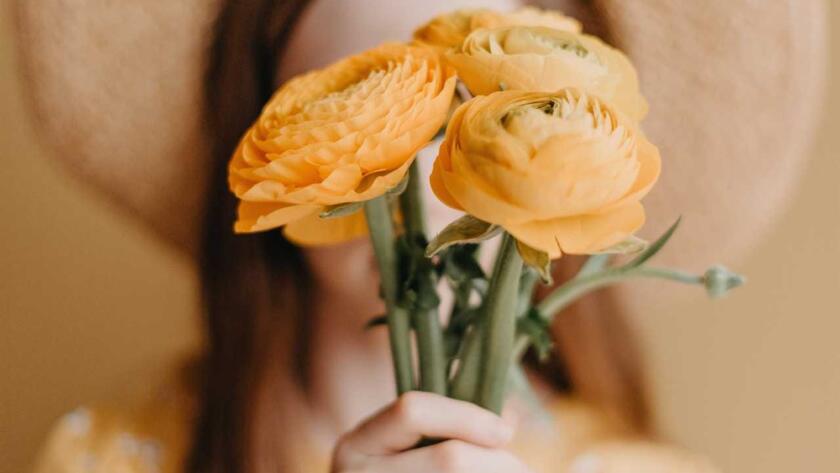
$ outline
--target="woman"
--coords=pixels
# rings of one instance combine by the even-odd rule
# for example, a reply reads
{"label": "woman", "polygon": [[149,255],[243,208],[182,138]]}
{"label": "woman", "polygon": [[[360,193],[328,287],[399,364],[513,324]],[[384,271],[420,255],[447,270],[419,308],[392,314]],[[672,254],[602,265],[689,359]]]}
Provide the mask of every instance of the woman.
{"label": "woman", "polygon": [[[236,237],[230,230],[235,203],[225,184],[226,164],[234,145],[273,89],[290,76],[390,38],[407,37],[413,26],[454,3],[441,1],[411,2],[318,0],[226,2],[210,11],[203,1],[168,6],[102,5],[92,0],[71,17],[62,4],[20,2],[22,49],[46,135],[67,155],[85,157],[75,164],[154,224],[158,231],[199,254],[207,343],[206,352],[170,396],[137,410],[79,410],[62,420],[50,440],[39,467],[40,472],[112,471],[215,472],[335,471],[559,472],[708,471],[704,462],[654,442],[638,356],[620,316],[635,300],[602,293],[560,318],[555,330],[560,354],[533,379],[554,419],[547,423],[514,398],[505,420],[456,401],[414,393],[393,402],[388,353],[381,332],[361,333],[359,326],[380,310],[370,249],[364,242],[301,252],[276,232]],[[765,221],[791,179],[790,162],[801,162],[805,132],[812,118],[820,59],[819,2],[798,3],[800,15],[792,21],[782,1],[754,21],[756,38],[787,36],[790,47],[771,66],[756,61],[759,45],[740,38],[714,20],[716,11],[736,20],[759,13],[747,2],[703,2],[703,17],[694,1],[667,12],[650,2],[566,2],[556,5],[588,22],[587,27],[637,53],[642,74],[653,77],[651,132],[664,137],[663,155],[680,156],[680,148],[702,156],[693,163],[675,162],[676,177],[667,182],[660,206],[703,215],[720,200],[715,191],[749,176],[751,164],[774,152],[780,165],[757,176],[728,202],[732,207],[695,224],[752,236],[746,229]],[[728,176],[705,182],[706,200],[691,177],[715,170],[715,152],[743,157]],[[203,208],[203,224],[194,226],[171,209]],[[431,447],[404,451],[423,436],[453,439]],[[757,89],[743,74],[770,69],[761,79],[776,86]],[[748,197],[755,188],[780,190],[758,204]],[[689,52],[713,52],[699,72]],[[516,1],[495,0],[478,3],[500,9],[516,7]],[[737,251],[751,242],[730,238],[723,250]],[[798,91],[799,96],[776,98],[783,84]],[[163,190],[142,184],[164,178],[172,184]],[[681,248],[706,249],[697,235],[694,242],[683,240]],[[783,143],[774,142],[779,129],[789,132]],[[718,97],[724,83],[735,98]],[[72,73],[81,69],[90,75],[79,82]],[[575,262],[565,259],[561,271],[571,271]],[[673,101],[690,87],[691,99]],[[741,65],[745,56],[753,60],[748,71]],[[684,121],[682,128],[673,128],[675,116]],[[208,185],[192,182],[206,174]],[[101,111],[118,117],[105,121]]]}

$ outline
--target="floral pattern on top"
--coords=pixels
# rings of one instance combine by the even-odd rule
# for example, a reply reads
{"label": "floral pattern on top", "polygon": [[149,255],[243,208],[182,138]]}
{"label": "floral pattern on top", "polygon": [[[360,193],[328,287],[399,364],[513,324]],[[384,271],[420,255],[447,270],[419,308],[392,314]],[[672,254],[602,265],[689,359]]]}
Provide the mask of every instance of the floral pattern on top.
{"label": "floral pattern on top", "polygon": [[[60,418],[50,435],[33,473],[181,473],[189,446],[191,410],[166,402],[156,402],[141,409],[118,410],[80,407]],[[512,449],[538,473],[717,473],[716,469],[703,459],[673,447],[631,438],[605,415],[592,406],[573,399],[563,398],[554,400],[548,408],[553,420],[548,425],[542,420],[524,421]],[[308,473],[327,471],[329,452],[314,452],[309,459],[303,459],[301,471]]]}

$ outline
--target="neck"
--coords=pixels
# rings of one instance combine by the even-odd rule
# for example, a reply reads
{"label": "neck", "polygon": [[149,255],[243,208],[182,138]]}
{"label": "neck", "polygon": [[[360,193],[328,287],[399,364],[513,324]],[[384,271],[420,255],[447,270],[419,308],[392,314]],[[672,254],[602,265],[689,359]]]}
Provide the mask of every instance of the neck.
{"label": "neck", "polygon": [[380,302],[366,299],[353,303],[340,295],[321,292],[313,312],[313,325],[307,363],[310,383],[307,387],[309,406],[317,426],[328,436],[335,437],[355,426],[363,419],[393,400],[395,390],[386,331],[382,328],[364,329],[364,323],[384,311]]}

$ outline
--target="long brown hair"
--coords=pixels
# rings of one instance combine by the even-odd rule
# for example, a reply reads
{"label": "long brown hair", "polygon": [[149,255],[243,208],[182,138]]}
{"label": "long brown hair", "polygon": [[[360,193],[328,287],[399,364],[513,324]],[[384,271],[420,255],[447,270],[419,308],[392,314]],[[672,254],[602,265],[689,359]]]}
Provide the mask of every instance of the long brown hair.
{"label": "long brown hair", "polygon": [[[236,201],[227,188],[226,163],[239,138],[256,117],[276,86],[275,72],[296,21],[309,2],[305,0],[227,0],[218,17],[206,80],[208,136],[213,137],[213,167],[203,228],[200,269],[207,349],[203,361],[199,411],[187,470],[192,473],[244,473],[254,471],[259,459],[249,458],[258,439],[253,438],[256,392],[265,372],[269,349],[278,343],[291,353],[285,358],[290,364],[281,369],[303,374],[300,364],[305,363],[306,324],[305,303],[309,290],[306,267],[300,252],[276,231],[237,237],[230,230],[235,214]],[[628,425],[640,432],[648,431],[649,419],[639,356],[629,329],[608,292],[582,301],[559,318],[554,330],[558,348],[552,362],[538,370],[559,390],[569,391],[622,417]]]}

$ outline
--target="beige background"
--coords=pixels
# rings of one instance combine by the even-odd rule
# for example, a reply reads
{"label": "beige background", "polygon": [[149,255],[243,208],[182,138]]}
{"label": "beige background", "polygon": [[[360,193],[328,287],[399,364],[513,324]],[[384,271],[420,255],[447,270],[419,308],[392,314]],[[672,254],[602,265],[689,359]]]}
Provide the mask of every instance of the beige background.
{"label": "beige background", "polygon": [[[193,305],[194,280],[190,264],[143,232],[141,228],[60,171],[36,144],[24,113],[6,15],[0,13],[0,99],[3,121],[0,130],[0,335],[0,473],[25,471],[47,429],[57,416],[79,404],[105,399],[125,401],[142,392],[157,370],[197,343]],[[749,285],[725,301],[710,303],[700,293],[676,305],[652,307],[639,321],[655,375],[655,391],[663,430],[677,441],[710,456],[728,472],[840,472],[840,243],[840,126],[835,118],[826,120],[802,185],[774,232],[736,267],[751,278]],[[840,109],[840,59],[833,66],[834,85],[826,109]],[[832,12],[834,52],[840,49],[840,7]]]}

